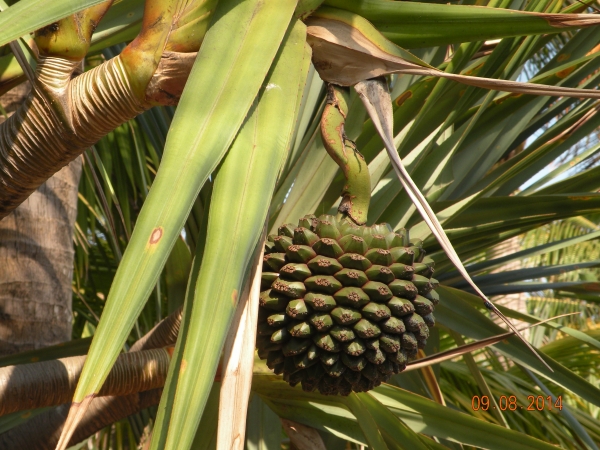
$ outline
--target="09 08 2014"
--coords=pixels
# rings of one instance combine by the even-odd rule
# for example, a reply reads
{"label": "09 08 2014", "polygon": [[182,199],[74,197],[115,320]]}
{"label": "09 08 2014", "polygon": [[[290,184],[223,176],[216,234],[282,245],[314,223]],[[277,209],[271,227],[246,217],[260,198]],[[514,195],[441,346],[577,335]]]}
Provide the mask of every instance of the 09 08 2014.
{"label": "09 08 2014", "polygon": [[476,395],[472,397],[471,407],[474,411],[494,409],[498,409],[502,411],[510,411],[523,410],[528,411],[557,410],[562,411],[562,396],[555,397],[553,396],[531,395],[527,396],[527,404],[524,405],[519,403],[517,397],[514,395],[507,396],[503,395],[499,397],[497,402],[491,401],[490,397],[486,395]]}

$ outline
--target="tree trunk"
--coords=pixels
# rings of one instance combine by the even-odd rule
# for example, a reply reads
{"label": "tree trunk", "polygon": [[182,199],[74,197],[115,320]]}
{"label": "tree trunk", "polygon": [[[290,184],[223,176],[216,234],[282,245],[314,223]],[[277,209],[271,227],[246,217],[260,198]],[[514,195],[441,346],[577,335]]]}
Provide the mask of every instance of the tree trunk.
{"label": "tree trunk", "polygon": [[32,91],[12,116],[0,126],[0,220],[20,204],[45,181],[110,131],[154,105],[177,103],[195,59],[195,55],[206,31],[215,1],[192,2],[183,10],[174,7],[174,0],[146,0],[141,33],[119,55],[86,72],[79,74],[82,62],[87,52],[93,31],[113,0],[107,0],[100,4],[74,14],[36,32],[34,38],[38,54]]}
{"label": "tree trunk", "polygon": [[[0,222],[0,355],[9,354],[47,346],[70,340],[72,315],[71,304],[72,295],[71,288],[73,264],[73,231],[76,215],[78,184],[81,171],[81,162],[79,157],[49,179],[15,210]],[[29,87],[27,83],[19,86],[3,96],[2,102],[7,111],[15,110],[27,98]]]}

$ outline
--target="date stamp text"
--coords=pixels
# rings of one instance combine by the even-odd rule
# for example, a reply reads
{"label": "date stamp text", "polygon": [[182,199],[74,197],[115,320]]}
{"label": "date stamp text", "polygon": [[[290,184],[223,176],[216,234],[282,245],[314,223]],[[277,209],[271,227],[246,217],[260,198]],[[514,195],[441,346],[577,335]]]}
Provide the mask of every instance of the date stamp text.
{"label": "date stamp text", "polygon": [[471,407],[474,411],[494,409],[497,408],[502,411],[513,411],[520,410],[529,411],[558,410],[562,411],[562,395],[555,398],[551,396],[545,397],[541,395],[535,396],[533,395],[527,396],[527,405],[519,404],[517,397],[513,395],[507,396],[504,395],[500,396],[497,402],[492,402],[488,396],[484,395],[480,396],[477,395],[472,397]]}

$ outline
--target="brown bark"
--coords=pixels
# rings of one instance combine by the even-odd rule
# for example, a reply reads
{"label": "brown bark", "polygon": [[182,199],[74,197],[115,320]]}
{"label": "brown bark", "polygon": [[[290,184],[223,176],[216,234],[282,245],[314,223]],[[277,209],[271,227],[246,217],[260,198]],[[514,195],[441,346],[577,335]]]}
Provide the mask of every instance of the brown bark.
{"label": "brown bark", "polygon": [[145,350],[158,348],[175,345],[182,320],[183,308],[181,307],[162,320],[145,335],[133,344],[129,351],[134,352]]}
{"label": "brown bark", "polygon": [[[107,396],[94,399],[89,409],[77,428],[69,444],[74,445],[107,426],[151,406],[159,404],[162,388],[120,397]],[[60,406],[48,413],[41,414],[31,419],[27,422],[0,435],[0,448],[15,450],[54,450],[58,441],[71,404],[67,403]]]}
{"label": "brown bark", "polygon": [[[72,398],[84,364],[86,356],[76,356],[55,360],[0,368],[0,416],[15,412],[49,406],[56,406],[67,402]],[[98,396],[116,395],[122,396],[137,392],[158,388],[164,385],[171,356],[169,349],[154,349],[127,353],[119,356]]]}
{"label": "brown bark", "polygon": [[31,93],[9,120],[0,126],[0,213],[0,220],[28,197],[42,183],[109,132],[155,103],[176,105],[195,59],[195,53],[183,53],[165,52],[162,57],[146,91],[144,100],[139,100],[134,94],[128,73],[120,55],[87,72],[71,79],[80,64],[62,58],[52,57],[40,57],[36,73],[36,82]]}
{"label": "brown bark", "polygon": [[[80,160],[75,160],[42,185],[21,205],[0,223],[0,355],[14,353],[47,346],[70,340],[71,336],[71,290],[73,251],[72,237],[76,213],[78,183],[81,171]],[[13,111],[24,102],[29,90],[28,84],[22,84],[5,95],[1,100],[7,111]]]}
{"label": "brown bark", "polygon": [[3,169],[0,179],[0,211],[8,212],[19,204],[42,183],[107,133],[143,110],[131,93],[120,58],[115,58],[71,80],[80,63],[56,57],[40,57],[36,72],[36,81],[28,98],[0,128],[0,165]]}
{"label": "brown bark", "polygon": [[[122,396],[95,397],[70,442],[72,446],[108,425],[150,406],[158,404],[162,389],[154,390]],[[69,410],[70,402],[43,413],[16,427],[0,435],[0,448],[23,449],[54,449],[59,438]],[[130,351],[138,351],[158,348],[175,344],[182,318],[182,308],[178,308],[131,347]],[[57,382],[64,385],[69,383],[64,379]],[[73,392],[69,390],[69,401]],[[33,389],[25,386],[25,391]]]}
{"label": "brown bark", "polygon": [[[146,0],[142,30],[136,39],[127,46],[120,55],[82,74],[76,75],[89,45],[91,33],[112,1],[110,0],[59,21],[54,28],[47,27],[36,32],[34,39],[39,52],[32,92],[9,120],[0,126],[0,219],[6,216],[46,180],[110,131],[155,104],[176,104],[189,74],[215,2],[192,2],[175,16],[169,2],[158,0]],[[172,47],[181,48],[185,53],[172,52]],[[195,18],[193,25],[186,24],[190,18]]]}

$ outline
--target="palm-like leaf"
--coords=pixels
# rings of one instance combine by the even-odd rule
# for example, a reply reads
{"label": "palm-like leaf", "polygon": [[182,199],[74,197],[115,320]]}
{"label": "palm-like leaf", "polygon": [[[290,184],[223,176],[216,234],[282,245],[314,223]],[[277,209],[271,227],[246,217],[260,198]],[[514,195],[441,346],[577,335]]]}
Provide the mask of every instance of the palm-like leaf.
{"label": "palm-like leaf", "polygon": [[[596,312],[586,301],[599,303],[598,295],[580,283],[597,282],[597,230],[593,221],[600,208],[596,171],[569,173],[567,163],[550,173],[545,167],[598,127],[595,101],[502,94],[427,76],[391,75],[394,141],[407,171],[435,211],[462,261],[485,293],[520,292],[543,291],[543,297],[530,297],[528,312],[500,308],[509,317],[530,322],[569,310]],[[445,361],[432,370],[448,408],[414,394],[437,398],[413,371],[395,376],[392,384],[346,402],[290,388],[257,364],[253,389],[255,393],[248,421],[248,445],[280,446],[280,427],[267,418],[273,414],[318,428],[341,439],[378,448],[400,448],[400,436],[426,447],[440,447],[424,435],[492,448],[552,448],[545,441],[562,446],[591,447],[600,439],[597,423],[600,389],[598,382],[598,333],[590,330],[591,322],[566,318],[543,325],[529,336],[556,372],[548,371],[514,338],[475,353],[472,359]],[[161,107],[149,111],[112,132],[87,153],[81,186],[76,246],[74,301],[76,337],[94,332],[104,308],[113,309],[106,300],[121,258],[135,261],[147,254],[146,240],[160,226],[169,228],[170,243],[149,271],[133,307],[123,307],[129,318],[110,354],[115,358],[124,341],[132,343],[183,302],[186,284],[190,302],[199,273],[205,273],[196,302],[207,301],[207,268],[190,262],[209,248],[213,260],[222,259],[205,228],[213,183],[195,180],[184,201],[178,198],[179,215],[156,223],[139,209],[149,210],[152,196],[171,200],[174,181],[181,177],[172,139],[192,139],[197,95],[215,88],[192,78],[171,129],[172,109]],[[596,87],[600,62],[596,46],[600,40],[598,28],[559,30],[556,55],[541,58],[548,46],[551,23],[533,15],[517,15],[506,10],[507,2],[491,2],[498,10],[430,4],[375,0],[357,2],[352,11],[365,17],[389,39],[408,48],[431,47],[414,52],[426,63],[454,77],[459,74],[513,80],[534,60],[538,68],[532,82],[587,90]],[[436,275],[445,285],[437,314],[440,332],[433,335],[426,353],[457,347],[465,339],[482,339],[501,332],[481,311],[476,297],[457,289],[467,287],[433,237],[395,176],[382,142],[358,97],[353,95],[345,130],[366,158],[373,182],[369,222],[387,221],[395,228],[409,226],[412,236],[424,238],[428,253],[436,260]],[[261,207],[270,207],[269,226],[295,221],[304,214],[334,212],[343,182],[339,169],[325,154],[317,126],[325,92],[313,68],[294,103],[298,115],[288,154],[272,194],[265,192]],[[186,406],[180,401],[175,418],[160,413],[156,436],[171,425],[187,448],[199,428],[193,445],[212,445],[219,385],[213,383],[213,370],[205,370],[197,398]],[[143,2],[118,2],[109,10],[92,45],[93,53],[136,36]],[[566,413],[514,411],[497,414],[471,408],[473,395],[516,396],[520,406],[528,406],[528,395],[547,397],[546,392],[562,397]],[[215,369],[229,316],[218,310],[221,331],[186,324],[182,335],[194,340],[180,342],[174,361],[193,358],[192,348],[216,341],[208,358]],[[226,105],[220,114],[238,114],[221,126],[230,130],[201,175],[207,179],[229,146],[258,91],[260,79],[241,110]],[[523,253],[503,254],[490,250],[516,236],[523,236]],[[448,29],[417,21],[399,29],[400,19],[428,16],[447,18]],[[559,13],[557,4],[545,0],[529,7],[536,13]],[[163,401],[172,402],[175,372],[173,368]],[[480,52],[484,40],[503,37],[490,51]],[[240,238],[250,250],[258,238],[254,231]],[[465,22],[485,17],[489,26],[467,27]],[[523,261],[521,267],[501,271],[515,257]],[[231,218],[224,213],[213,229],[225,227]],[[231,282],[241,287],[244,279],[243,267]],[[496,17],[519,17],[520,25],[500,21]],[[158,167],[173,174],[161,181],[156,175]],[[12,32],[10,40],[29,31],[25,25]],[[195,324],[212,319],[195,311]],[[98,347],[90,358],[110,356]],[[123,318],[115,309],[103,318],[109,328],[108,316]],[[344,2],[329,0],[328,6],[347,8]],[[124,287],[135,278],[122,277],[116,283]],[[455,44],[451,57],[445,60],[447,44]],[[571,430],[578,430],[579,442],[572,444]],[[7,417],[2,430],[18,424]],[[104,54],[113,55],[121,49],[112,46]],[[143,245],[134,241],[135,235],[144,234]],[[592,147],[582,157],[591,157],[598,149]],[[105,333],[100,327],[96,338],[100,343]],[[257,215],[258,203],[246,207]],[[138,424],[126,427],[141,434]],[[561,12],[576,12],[576,4]],[[148,422],[146,411],[137,418]]]}

